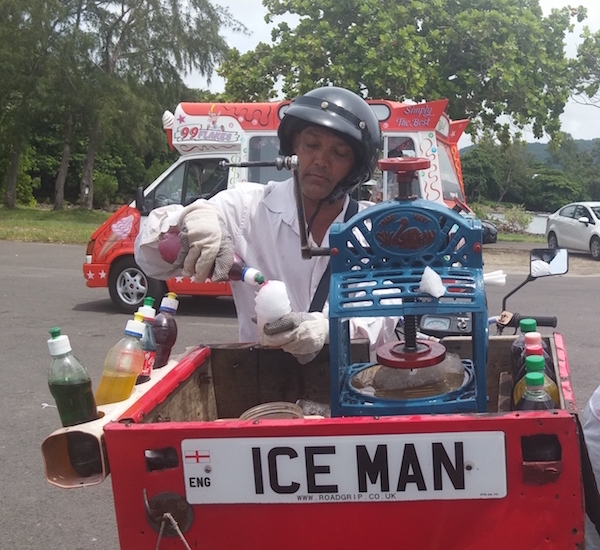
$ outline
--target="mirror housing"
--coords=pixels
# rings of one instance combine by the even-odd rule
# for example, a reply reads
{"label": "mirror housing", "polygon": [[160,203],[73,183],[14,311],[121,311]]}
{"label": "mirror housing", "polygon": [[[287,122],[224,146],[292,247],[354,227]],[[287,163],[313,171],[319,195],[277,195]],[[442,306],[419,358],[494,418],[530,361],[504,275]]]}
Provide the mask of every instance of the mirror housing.
{"label": "mirror housing", "polygon": [[149,212],[146,211],[144,198],[143,187],[139,185],[136,189],[135,202],[135,206],[138,211],[143,215],[145,215]]}
{"label": "mirror housing", "polygon": [[565,249],[533,249],[530,254],[530,277],[535,278],[557,275],[562,275],[568,272],[568,251]]}

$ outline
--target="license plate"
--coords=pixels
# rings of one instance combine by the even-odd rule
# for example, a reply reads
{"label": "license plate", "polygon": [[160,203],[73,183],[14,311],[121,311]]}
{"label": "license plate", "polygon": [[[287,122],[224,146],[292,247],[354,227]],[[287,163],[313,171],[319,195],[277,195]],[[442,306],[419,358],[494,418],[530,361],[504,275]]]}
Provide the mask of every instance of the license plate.
{"label": "license plate", "polygon": [[256,503],[303,503],[378,502],[430,500],[502,499],[507,493],[504,432],[496,431],[483,432],[455,432],[451,433],[292,437],[192,439],[183,440],[181,445],[187,501],[191,504]]}

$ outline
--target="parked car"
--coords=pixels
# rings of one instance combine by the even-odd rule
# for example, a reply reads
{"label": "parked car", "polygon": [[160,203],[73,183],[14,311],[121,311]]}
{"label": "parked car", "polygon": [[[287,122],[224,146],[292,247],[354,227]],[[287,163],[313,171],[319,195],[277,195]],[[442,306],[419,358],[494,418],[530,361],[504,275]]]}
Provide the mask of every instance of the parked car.
{"label": "parked car", "polygon": [[562,207],[547,218],[545,234],[549,248],[565,248],[577,251],[589,252],[595,260],[600,260],[600,202],[574,202]]}
{"label": "parked car", "polygon": [[483,236],[483,244],[493,243],[497,242],[498,233],[498,229],[496,225],[491,222],[486,220],[482,220]]}

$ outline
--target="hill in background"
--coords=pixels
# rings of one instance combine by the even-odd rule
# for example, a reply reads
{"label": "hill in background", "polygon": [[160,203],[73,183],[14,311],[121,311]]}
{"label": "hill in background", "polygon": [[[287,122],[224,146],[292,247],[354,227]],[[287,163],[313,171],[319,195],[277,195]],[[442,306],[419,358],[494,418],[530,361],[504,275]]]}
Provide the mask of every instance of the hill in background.
{"label": "hill in background", "polygon": [[[548,143],[542,143],[536,142],[527,144],[527,151],[533,155],[539,161],[545,164],[550,160],[550,156],[547,150]],[[574,141],[579,151],[584,152],[591,150],[600,139],[588,140],[583,140],[579,139]],[[460,149],[459,152],[462,155],[473,149],[474,145],[470,145]]]}

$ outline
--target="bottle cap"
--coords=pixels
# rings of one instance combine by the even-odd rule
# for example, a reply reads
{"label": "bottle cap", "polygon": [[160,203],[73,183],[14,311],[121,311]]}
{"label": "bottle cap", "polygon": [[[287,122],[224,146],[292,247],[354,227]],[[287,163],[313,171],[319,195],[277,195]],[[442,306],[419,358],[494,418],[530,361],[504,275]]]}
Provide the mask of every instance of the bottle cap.
{"label": "bottle cap", "polygon": [[152,307],[154,303],[154,298],[150,297],[146,297],[144,300],[144,304],[138,308],[138,313],[142,313],[143,319],[147,319],[154,320],[156,314],[156,310]]}
{"label": "bottle cap", "polygon": [[69,339],[67,335],[61,335],[61,329],[58,327],[52,327],[49,331],[52,337],[47,341],[49,350],[51,356],[56,356],[65,354],[71,352],[72,350]]}
{"label": "bottle cap", "polygon": [[136,312],[133,320],[129,320],[126,325],[125,331],[124,331],[126,335],[133,336],[141,338],[143,336],[146,326],[143,322],[143,316]]}
{"label": "bottle cap", "polygon": [[542,355],[530,355],[525,358],[525,365],[527,373],[532,372],[543,372],[545,367],[545,361]]}
{"label": "bottle cap", "polygon": [[526,345],[525,348],[525,356],[543,356],[543,346],[540,344],[533,344],[531,345]]}
{"label": "bottle cap", "polygon": [[543,387],[545,382],[543,373],[539,372],[532,372],[526,374],[525,379],[526,386]]}
{"label": "bottle cap", "polygon": [[521,332],[524,333],[530,332],[537,331],[537,323],[535,319],[526,318],[520,320],[519,324]]}
{"label": "bottle cap", "polygon": [[166,310],[172,313],[176,312],[178,308],[179,303],[177,299],[177,294],[173,292],[168,292],[166,296],[162,299],[160,307],[161,310]]}
{"label": "bottle cap", "polygon": [[536,331],[532,331],[530,332],[526,332],[524,335],[525,346],[539,344],[541,345],[542,341],[542,336],[540,332]]}

